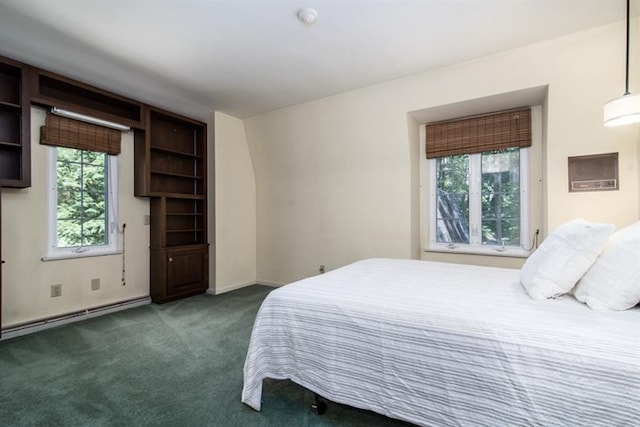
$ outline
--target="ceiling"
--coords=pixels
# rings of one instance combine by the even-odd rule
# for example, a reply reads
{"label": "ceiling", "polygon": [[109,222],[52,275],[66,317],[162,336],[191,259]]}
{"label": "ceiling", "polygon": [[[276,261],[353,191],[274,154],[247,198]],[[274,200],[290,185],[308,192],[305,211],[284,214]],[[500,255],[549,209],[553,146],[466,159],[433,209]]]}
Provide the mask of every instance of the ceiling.
{"label": "ceiling", "polygon": [[[290,1],[163,0],[0,0],[0,54],[159,106],[202,117],[214,110],[242,118],[406,76],[621,20],[625,17],[625,0],[420,0],[404,1],[328,0]],[[308,28],[297,21],[298,9],[311,6],[319,12],[317,22]]]}

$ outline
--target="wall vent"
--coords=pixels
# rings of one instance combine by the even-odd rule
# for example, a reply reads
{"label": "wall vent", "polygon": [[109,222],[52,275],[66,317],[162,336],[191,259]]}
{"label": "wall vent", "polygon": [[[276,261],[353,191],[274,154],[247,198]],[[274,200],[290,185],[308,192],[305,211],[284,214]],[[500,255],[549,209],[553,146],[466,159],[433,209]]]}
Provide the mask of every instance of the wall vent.
{"label": "wall vent", "polygon": [[568,157],[568,166],[569,192],[600,191],[619,190],[618,165],[618,153],[607,153],[604,154]]}

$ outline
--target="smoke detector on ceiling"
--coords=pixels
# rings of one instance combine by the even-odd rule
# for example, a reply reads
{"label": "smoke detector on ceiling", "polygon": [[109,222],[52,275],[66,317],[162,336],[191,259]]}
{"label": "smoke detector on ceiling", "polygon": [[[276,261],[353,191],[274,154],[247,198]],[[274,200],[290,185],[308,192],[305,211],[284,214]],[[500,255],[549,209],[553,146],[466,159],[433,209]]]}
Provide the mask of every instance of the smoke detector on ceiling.
{"label": "smoke detector on ceiling", "polygon": [[317,10],[313,8],[302,8],[297,13],[297,17],[301,24],[307,26],[311,26],[317,21],[318,14]]}

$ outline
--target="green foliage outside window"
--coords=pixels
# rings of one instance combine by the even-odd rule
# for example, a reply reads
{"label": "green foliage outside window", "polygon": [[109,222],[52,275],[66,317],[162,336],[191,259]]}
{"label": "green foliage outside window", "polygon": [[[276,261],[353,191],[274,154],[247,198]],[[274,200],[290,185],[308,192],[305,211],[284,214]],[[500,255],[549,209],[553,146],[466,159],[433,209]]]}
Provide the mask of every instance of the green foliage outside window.
{"label": "green foliage outside window", "polygon": [[107,155],[102,153],[64,148],[57,148],[57,243],[57,247],[75,247],[104,245],[108,243],[107,238]]}
{"label": "green foliage outside window", "polygon": [[503,150],[480,153],[480,173],[481,186],[480,190],[481,218],[471,218],[470,206],[471,200],[469,179],[474,179],[470,174],[471,155],[461,155],[436,158],[437,214],[437,241],[441,243],[469,243],[470,236],[469,224],[481,221],[481,245],[501,245],[520,246],[520,212],[521,208],[520,191],[520,156],[519,147]]}
{"label": "green foliage outside window", "polygon": [[520,161],[518,147],[505,150],[482,153],[482,244],[502,245],[504,239],[505,245],[520,246]]}
{"label": "green foliage outside window", "polygon": [[437,176],[437,224],[438,242],[451,242],[469,244],[469,238],[469,155],[459,155],[436,158]]}

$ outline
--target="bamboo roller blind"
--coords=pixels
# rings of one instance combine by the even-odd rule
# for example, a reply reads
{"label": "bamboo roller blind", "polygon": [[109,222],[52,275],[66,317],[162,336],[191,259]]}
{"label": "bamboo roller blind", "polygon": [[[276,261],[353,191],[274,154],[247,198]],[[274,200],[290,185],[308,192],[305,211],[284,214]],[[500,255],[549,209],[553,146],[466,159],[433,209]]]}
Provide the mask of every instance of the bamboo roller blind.
{"label": "bamboo roller blind", "polygon": [[526,147],[531,146],[531,121],[529,108],[521,108],[521,109],[505,111],[426,124],[426,158],[433,158],[465,154],[472,154],[515,147]]}
{"label": "bamboo roller blind", "polygon": [[118,155],[121,151],[121,131],[60,116],[48,113],[46,118],[45,125],[41,127],[41,134],[40,143],[46,145],[86,150],[106,153],[112,155]]}

